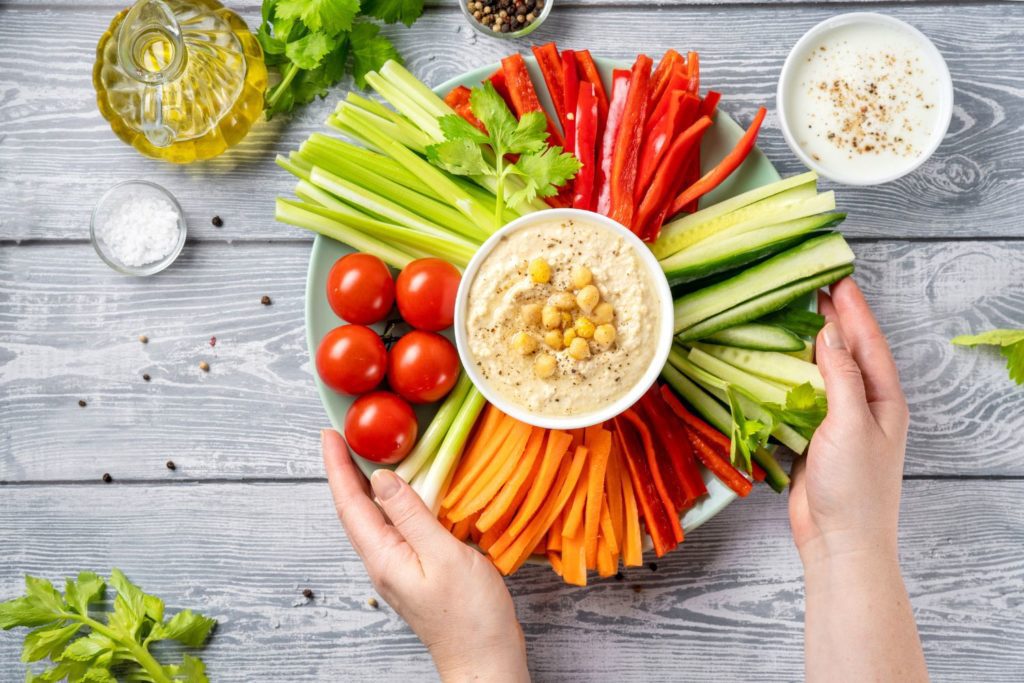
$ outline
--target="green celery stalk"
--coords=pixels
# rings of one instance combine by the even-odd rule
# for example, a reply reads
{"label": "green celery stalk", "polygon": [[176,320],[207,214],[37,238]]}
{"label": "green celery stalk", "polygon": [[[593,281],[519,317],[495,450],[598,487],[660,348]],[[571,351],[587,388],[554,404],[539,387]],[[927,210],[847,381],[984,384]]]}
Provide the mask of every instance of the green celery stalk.
{"label": "green celery stalk", "polygon": [[291,152],[287,158],[282,155],[275,156],[275,163],[300,179],[307,180],[309,179],[312,166],[300,157],[295,152]]}
{"label": "green celery stalk", "polygon": [[[353,124],[351,114],[358,114],[358,118],[381,133],[405,146],[419,154],[424,154],[427,146],[434,143],[429,137],[413,125],[403,126],[354,106],[343,101],[335,113],[328,118],[327,124],[332,126],[334,121],[338,121],[350,128],[358,139],[363,139],[358,127]],[[380,149],[379,145],[375,146]]]}
{"label": "green celery stalk", "polygon": [[418,105],[422,109],[433,116],[438,117],[455,113],[453,109],[440,97],[421,81],[414,76],[397,61],[390,60],[381,67],[379,72],[385,79],[408,94]]}
{"label": "green celery stalk", "polygon": [[415,125],[435,142],[440,142],[444,140],[444,135],[438,123],[438,116],[430,114],[425,110],[404,90],[395,86],[376,72],[368,72],[366,76],[366,80],[374,90],[398,111],[402,115]]}
{"label": "green celery stalk", "polygon": [[306,181],[300,181],[296,187],[296,195],[303,200],[319,206],[306,209],[324,216],[350,225],[366,234],[384,239],[393,240],[412,255],[436,256],[444,259],[464,270],[478,247],[380,221],[364,214],[342,202],[329,193]]}
{"label": "green celery stalk", "polygon": [[727,382],[748,391],[754,398],[762,402],[785,406],[787,392],[744,370],[712,356],[700,348],[694,347],[690,352],[688,358],[692,363]]}
{"label": "green celery stalk", "polygon": [[457,463],[474,424],[485,404],[484,396],[475,388],[471,388],[466,399],[454,420],[424,478],[422,487],[419,491],[426,505],[436,515],[439,511],[443,487]]}
{"label": "green celery stalk", "polygon": [[335,113],[346,106],[354,106],[376,116],[389,120],[401,129],[411,138],[420,140],[427,144],[434,142],[433,137],[416,122],[398,111],[388,108],[381,103],[363,97],[353,92],[349,92],[344,102],[339,102],[335,109]]}
{"label": "green celery stalk", "polygon": [[413,449],[398,466],[395,470],[396,474],[408,482],[429,462],[436,453],[439,446],[449,430],[473,385],[467,374],[463,372],[455,386],[441,405],[433,419],[420,437]]}
{"label": "green celery stalk", "polygon": [[301,152],[307,145],[323,151],[329,156],[337,156],[353,163],[357,163],[404,186],[426,195],[438,198],[436,193],[432,188],[392,159],[386,156],[333,137],[318,132],[312,134],[300,147]]}
{"label": "green celery stalk", "polygon": [[277,197],[275,208],[275,217],[278,221],[309,230],[346,244],[356,250],[373,254],[395,268],[402,269],[415,259],[406,252],[379,241],[341,222],[324,216],[311,209],[316,209],[297,201]]}

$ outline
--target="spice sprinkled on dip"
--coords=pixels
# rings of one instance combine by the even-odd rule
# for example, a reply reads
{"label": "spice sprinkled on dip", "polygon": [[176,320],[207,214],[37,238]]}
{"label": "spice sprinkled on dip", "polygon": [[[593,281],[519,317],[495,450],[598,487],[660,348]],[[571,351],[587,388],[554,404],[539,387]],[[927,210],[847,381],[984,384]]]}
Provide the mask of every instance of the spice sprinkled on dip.
{"label": "spice sprinkled on dip", "polygon": [[466,337],[471,358],[481,378],[502,398],[536,415],[569,416],[586,414],[605,408],[628,393],[642,378],[653,361],[661,328],[659,298],[647,268],[638,255],[635,246],[613,231],[583,219],[551,219],[509,233],[487,254],[469,288],[465,318]]}

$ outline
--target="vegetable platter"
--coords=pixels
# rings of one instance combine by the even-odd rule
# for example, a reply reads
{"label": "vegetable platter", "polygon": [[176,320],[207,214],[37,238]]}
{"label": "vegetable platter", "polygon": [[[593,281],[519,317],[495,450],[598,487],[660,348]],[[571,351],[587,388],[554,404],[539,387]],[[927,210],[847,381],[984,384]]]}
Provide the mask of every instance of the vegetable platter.
{"label": "vegetable platter", "polygon": [[[363,472],[393,463],[456,536],[479,546],[506,575],[529,560],[544,559],[568,582],[585,586],[589,569],[604,577],[640,563],[643,550],[662,555],[760,480],[781,491],[789,479],[775,457],[779,447],[801,453],[827,410],[811,344],[823,320],[813,312],[814,291],[852,272],[853,253],[833,227],[843,220],[832,193],[818,193],[813,172],[782,180],[754,143],[765,109],[758,111],[746,131],[717,108],[718,93],[700,94],[698,56],[670,51],[656,65],[642,55],[632,64],[596,59],[549,44],[532,49],[537,58],[512,56],[430,89],[394,62],[366,77],[383,102],[350,93],[327,122],[345,137],[314,134],[300,149],[277,162],[298,178],[297,199],[278,199],[277,219],[318,233],[311,256],[306,291],[307,340],[318,367],[317,387],[333,426],[345,434]],[[660,379],[633,408],[612,420],[585,429],[545,430],[513,419],[485,401],[463,372],[457,380],[446,363],[406,363],[407,377],[386,374],[400,408],[393,411],[380,390],[352,397],[380,384],[405,335],[432,335],[429,347],[403,357],[449,357],[452,329],[415,310],[449,307],[451,288],[409,274],[441,258],[463,271],[481,244],[504,223],[550,206],[575,206],[609,215],[646,242],[672,288],[674,342]],[[355,249],[398,271],[397,284],[372,290],[397,298],[397,315],[386,297],[379,313],[364,320],[339,310],[337,269]],[[562,313],[565,341],[582,335],[594,347],[591,307],[567,298],[574,314]],[[380,337],[353,351],[332,340],[347,323],[369,324]],[[363,438],[359,425],[392,424],[395,440]],[[339,385],[323,358],[340,349],[334,360],[349,358]],[[548,338],[546,352],[564,349]],[[369,377],[350,378],[354,366]]]}

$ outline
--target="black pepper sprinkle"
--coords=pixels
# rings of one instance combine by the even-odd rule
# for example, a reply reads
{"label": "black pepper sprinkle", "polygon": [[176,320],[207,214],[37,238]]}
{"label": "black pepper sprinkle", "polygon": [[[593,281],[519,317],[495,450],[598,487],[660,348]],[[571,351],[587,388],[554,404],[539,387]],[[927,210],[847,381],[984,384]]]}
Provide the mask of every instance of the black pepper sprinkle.
{"label": "black pepper sprinkle", "polygon": [[621,572],[617,572],[614,577],[616,581],[622,581],[624,580],[624,576]]}
{"label": "black pepper sprinkle", "polygon": [[215,215],[211,220],[212,226],[219,228],[223,226],[223,221],[219,215]]}
{"label": "black pepper sprinkle", "polygon": [[658,565],[657,567],[657,563],[651,561],[648,565],[649,568],[652,572],[657,571]]}
{"label": "black pepper sprinkle", "polygon": [[261,304],[267,306],[271,305],[272,301],[270,297],[267,295],[263,295],[260,300]]}
{"label": "black pepper sprinkle", "polygon": [[176,465],[173,460],[167,460],[166,465],[167,469],[172,470],[172,471],[176,470]]}
{"label": "black pepper sprinkle", "polygon": [[79,400],[78,403],[79,406],[83,408],[87,406],[87,404],[85,400]]}
{"label": "black pepper sprinkle", "polygon": [[105,483],[109,483],[112,482],[113,478],[112,477],[109,473],[105,473],[102,475],[102,479]]}
{"label": "black pepper sprinkle", "polygon": [[147,382],[148,382],[151,380],[151,376],[148,374],[144,373],[142,376],[143,380]]}
{"label": "black pepper sprinkle", "polygon": [[315,596],[314,595],[313,591],[309,588],[305,588],[302,592],[302,595],[307,599],[311,599]]}

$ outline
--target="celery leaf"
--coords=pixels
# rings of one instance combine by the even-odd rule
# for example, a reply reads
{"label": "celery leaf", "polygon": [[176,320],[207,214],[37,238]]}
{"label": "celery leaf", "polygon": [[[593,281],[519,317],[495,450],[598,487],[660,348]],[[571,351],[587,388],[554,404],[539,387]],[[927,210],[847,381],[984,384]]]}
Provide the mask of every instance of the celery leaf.
{"label": "celery leaf", "polygon": [[997,329],[975,335],[960,335],[951,340],[953,344],[963,346],[992,345],[1000,347],[1000,352],[1007,361],[1007,367],[1010,379],[1019,385],[1024,385],[1024,330]]}

